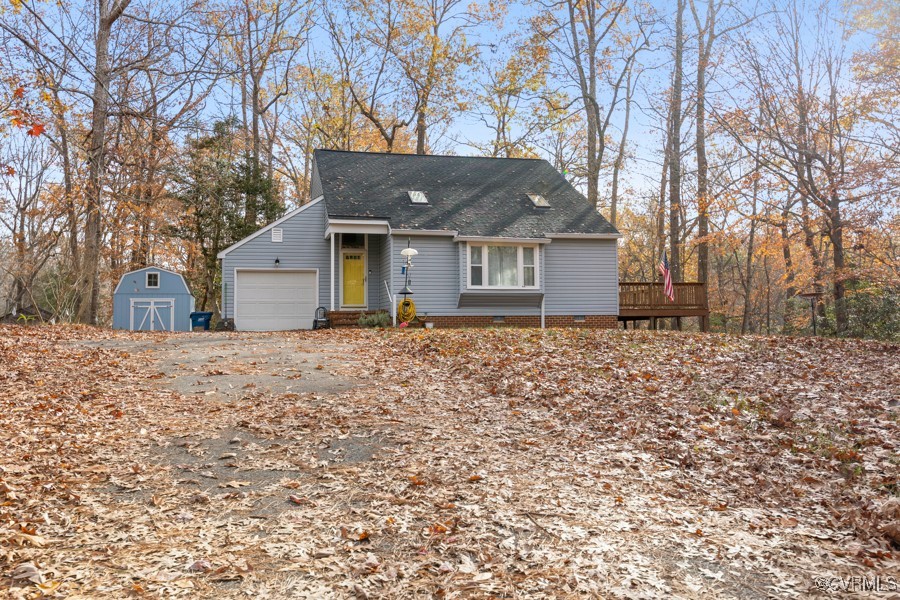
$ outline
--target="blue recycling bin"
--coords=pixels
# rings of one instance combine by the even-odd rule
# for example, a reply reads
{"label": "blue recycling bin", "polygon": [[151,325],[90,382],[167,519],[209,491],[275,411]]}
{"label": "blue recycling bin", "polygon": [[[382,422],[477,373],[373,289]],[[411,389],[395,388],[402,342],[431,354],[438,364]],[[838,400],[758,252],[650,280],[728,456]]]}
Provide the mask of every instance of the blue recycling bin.
{"label": "blue recycling bin", "polygon": [[210,328],[210,323],[213,313],[211,312],[192,312],[190,315],[192,329],[199,327],[203,327],[203,329],[208,331]]}

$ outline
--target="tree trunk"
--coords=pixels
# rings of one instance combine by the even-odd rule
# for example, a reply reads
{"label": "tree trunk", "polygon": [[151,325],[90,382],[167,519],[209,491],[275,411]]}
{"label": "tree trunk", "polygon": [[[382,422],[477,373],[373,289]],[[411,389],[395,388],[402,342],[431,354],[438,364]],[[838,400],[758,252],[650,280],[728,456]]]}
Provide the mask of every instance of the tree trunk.
{"label": "tree trunk", "polygon": [[681,201],[681,134],[682,116],[683,44],[683,15],[685,7],[685,0],[678,0],[677,9],[675,38],[675,56],[671,105],[671,146],[669,185],[669,199],[670,203],[669,224],[669,260],[672,279],[676,282],[682,281],[682,273],[680,252],[681,244],[681,225],[680,221]]}
{"label": "tree trunk", "polygon": [[760,143],[758,139],[754,159],[754,177],[752,195],[752,209],[750,223],[750,229],[747,250],[745,282],[743,286],[744,290],[744,303],[741,327],[741,333],[746,334],[750,326],[751,301],[753,288],[754,270],[753,262],[755,247],[755,238],[757,223],[757,208],[759,191],[760,149]]}
{"label": "tree trunk", "polygon": [[109,59],[109,42],[112,24],[106,0],[100,0],[99,24],[95,44],[95,56],[92,123],[88,153],[89,175],[86,193],[86,212],[83,266],[80,283],[81,293],[78,315],[79,322],[97,325],[99,295],[99,271],[102,236],[101,220],[103,176],[105,167],[105,143],[108,112],[110,72]]}
{"label": "tree trunk", "polygon": [[791,250],[790,241],[790,237],[788,229],[788,219],[790,212],[791,203],[786,201],[782,211],[781,220],[779,224],[781,239],[782,253],[785,271],[786,300],[792,299],[797,293],[794,283],[796,277]]}
{"label": "tree trunk", "polygon": [[[706,70],[710,55],[710,49],[708,45],[712,39],[705,40],[702,34],[699,39],[696,91],[696,143],[698,223],[698,281],[705,284],[708,280],[708,258],[709,246],[707,238],[709,234],[709,209],[708,164],[706,146],[705,112]],[[714,10],[711,2],[708,10]]]}
{"label": "tree trunk", "polygon": [[417,114],[416,133],[417,137],[416,154],[421,155],[426,155],[426,113],[427,105],[423,104]]}
{"label": "tree trunk", "polygon": [[[661,260],[664,251],[666,247],[665,219],[667,202],[667,197],[669,166],[671,155],[671,106],[667,118],[665,134],[664,149],[658,200],[658,204],[656,208],[656,224],[657,246],[655,260]],[[651,267],[651,273],[658,273],[655,263]],[[663,277],[659,275],[661,282]]]}
{"label": "tree trunk", "polygon": [[837,333],[841,335],[845,334],[849,327],[849,317],[845,297],[846,293],[845,272],[845,253],[843,239],[843,227],[839,195],[833,192],[830,196],[829,210],[830,240],[832,244],[833,264],[834,269],[833,280],[835,307],[835,316]]}
{"label": "tree trunk", "polygon": [[627,138],[629,126],[632,96],[632,74],[630,70],[627,76],[626,89],[626,103],[623,130],[613,171],[610,204],[610,221],[614,228],[617,226],[617,213],[619,176],[624,163],[625,156],[627,145]]}

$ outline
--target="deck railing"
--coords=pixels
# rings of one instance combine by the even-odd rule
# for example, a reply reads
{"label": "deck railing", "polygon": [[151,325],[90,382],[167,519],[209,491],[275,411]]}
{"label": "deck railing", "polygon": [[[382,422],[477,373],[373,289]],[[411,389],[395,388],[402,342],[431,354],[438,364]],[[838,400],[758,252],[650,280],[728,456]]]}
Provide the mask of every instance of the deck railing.
{"label": "deck railing", "polygon": [[674,283],[675,301],[671,301],[663,294],[663,283],[641,282],[619,282],[619,311],[654,310],[673,311],[677,310],[696,311],[708,311],[706,283]]}

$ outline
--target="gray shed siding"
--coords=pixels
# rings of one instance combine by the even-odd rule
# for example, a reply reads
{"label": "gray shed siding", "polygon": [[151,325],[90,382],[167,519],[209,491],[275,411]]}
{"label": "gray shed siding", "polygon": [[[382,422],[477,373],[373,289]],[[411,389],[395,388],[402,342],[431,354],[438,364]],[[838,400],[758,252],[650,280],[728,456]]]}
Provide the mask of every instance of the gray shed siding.
{"label": "gray shed siding", "polygon": [[[183,278],[179,275],[156,267],[146,267],[123,275],[113,295],[113,328],[128,330],[131,326],[131,299],[174,299],[174,331],[191,331],[190,313],[194,311],[195,301]],[[146,288],[146,275],[149,272],[159,273],[159,288]]]}
{"label": "gray shed siding", "polygon": [[273,269],[276,256],[280,261],[279,268],[290,269],[319,269],[319,305],[328,307],[330,302],[330,282],[331,272],[329,266],[330,249],[328,240],[324,240],[325,206],[321,201],[277,225],[283,230],[283,242],[273,244],[270,231],[264,232],[222,257],[223,318],[234,318],[234,297],[235,269]]}
{"label": "gray shed siding", "polygon": [[616,240],[568,239],[554,239],[547,247],[544,261],[545,311],[547,315],[618,315],[618,289],[617,244]]}

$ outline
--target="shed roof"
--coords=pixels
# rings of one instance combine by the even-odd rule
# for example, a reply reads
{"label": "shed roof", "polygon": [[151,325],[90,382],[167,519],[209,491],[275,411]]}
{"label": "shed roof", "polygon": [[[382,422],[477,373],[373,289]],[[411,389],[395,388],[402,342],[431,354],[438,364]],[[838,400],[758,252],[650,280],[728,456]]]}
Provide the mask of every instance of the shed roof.
{"label": "shed roof", "polygon": [[[389,221],[392,229],[457,231],[459,236],[522,238],[536,238],[554,234],[618,234],[617,230],[598,212],[594,206],[545,160],[450,156],[390,154],[325,150],[316,150],[314,156],[328,215],[331,219],[381,219]],[[547,200],[549,207],[537,207],[528,194],[538,194]],[[428,203],[412,202],[410,191],[424,192]]]}
{"label": "shed roof", "polygon": [[113,293],[114,295],[118,293],[122,284],[127,276],[146,271],[159,271],[168,273],[176,276],[181,279],[181,281],[184,286],[186,293],[192,293],[190,287],[182,274],[172,270],[153,265],[126,272],[121,276]]}

